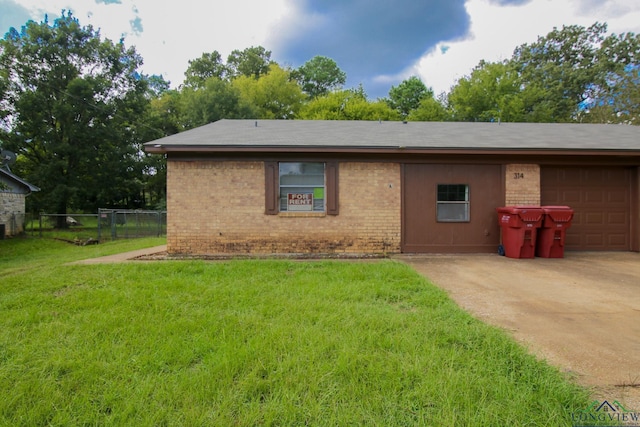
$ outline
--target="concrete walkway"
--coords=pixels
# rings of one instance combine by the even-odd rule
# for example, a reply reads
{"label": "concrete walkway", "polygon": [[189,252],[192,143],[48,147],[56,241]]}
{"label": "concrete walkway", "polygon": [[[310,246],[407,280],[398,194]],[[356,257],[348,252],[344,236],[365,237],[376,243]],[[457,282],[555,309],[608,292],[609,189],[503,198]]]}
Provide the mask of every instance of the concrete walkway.
{"label": "concrete walkway", "polygon": [[96,258],[81,260],[69,264],[72,265],[85,265],[107,263],[115,263],[135,261],[139,257],[152,255],[166,252],[168,246],[164,245],[148,248],[122,253]]}

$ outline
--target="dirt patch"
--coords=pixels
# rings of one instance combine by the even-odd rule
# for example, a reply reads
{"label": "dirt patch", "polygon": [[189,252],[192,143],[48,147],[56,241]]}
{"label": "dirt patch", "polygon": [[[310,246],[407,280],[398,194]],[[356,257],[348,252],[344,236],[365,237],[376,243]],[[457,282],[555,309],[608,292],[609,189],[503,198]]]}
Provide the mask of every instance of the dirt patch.
{"label": "dirt patch", "polygon": [[628,407],[640,412],[640,253],[598,253],[568,252],[563,259],[512,259],[495,255],[403,255],[394,258],[407,263],[446,291],[462,307],[481,320],[506,330],[538,356],[559,367],[583,385],[594,388],[594,398],[620,401]]}

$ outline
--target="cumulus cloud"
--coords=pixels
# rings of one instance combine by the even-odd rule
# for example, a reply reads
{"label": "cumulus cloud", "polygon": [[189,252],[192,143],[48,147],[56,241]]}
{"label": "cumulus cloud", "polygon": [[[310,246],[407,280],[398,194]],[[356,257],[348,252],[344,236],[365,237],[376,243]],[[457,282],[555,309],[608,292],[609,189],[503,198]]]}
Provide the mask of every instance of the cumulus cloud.
{"label": "cumulus cloud", "polygon": [[292,6],[294,11],[278,30],[278,35],[271,41],[274,46],[273,50],[287,62],[297,66],[317,55],[328,56],[335,60],[342,69],[347,71],[349,82],[367,82],[373,76],[396,74],[415,62],[440,41],[461,38],[467,33],[469,26],[469,17],[465,9],[465,0],[397,0],[393,2],[385,0],[305,0]]}

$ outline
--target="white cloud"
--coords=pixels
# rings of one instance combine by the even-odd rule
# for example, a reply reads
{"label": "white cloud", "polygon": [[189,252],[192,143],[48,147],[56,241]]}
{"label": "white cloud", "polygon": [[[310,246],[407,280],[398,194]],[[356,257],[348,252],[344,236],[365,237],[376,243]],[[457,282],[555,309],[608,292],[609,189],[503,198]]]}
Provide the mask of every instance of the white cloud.
{"label": "white cloud", "polygon": [[107,4],[86,0],[24,0],[25,6],[38,21],[48,12],[50,22],[59,16],[61,9],[71,10],[84,26],[90,24],[100,29],[102,36],[117,41],[124,36],[126,46],[135,46],[137,51],[144,59],[143,72],[147,74],[161,74],[175,86],[182,82],[189,60],[197,58],[206,52],[219,51],[224,59],[233,49],[240,49],[264,44],[273,23],[285,12],[284,0],[257,1],[253,0],[235,0],[231,2],[204,2],[197,0],[183,0],[176,2],[149,0],[122,0],[117,4]]}
{"label": "white cloud", "polygon": [[545,35],[555,27],[560,28],[564,25],[579,25],[587,27],[597,21],[608,23],[610,33],[631,32],[640,33],[640,4],[634,0],[611,0],[607,2],[588,0],[533,0],[529,3],[521,6],[502,6],[491,5],[488,0],[469,0],[465,6],[471,18],[471,30],[468,38],[456,41],[443,41],[428,53],[416,64],[404,72],[404,76],[416,74],[437,93],[447,92],[460,78],[470,74],[472,70],[481,60],[492,61],[500,61],[511,57],[515,48],[525,43],[530,43]]}

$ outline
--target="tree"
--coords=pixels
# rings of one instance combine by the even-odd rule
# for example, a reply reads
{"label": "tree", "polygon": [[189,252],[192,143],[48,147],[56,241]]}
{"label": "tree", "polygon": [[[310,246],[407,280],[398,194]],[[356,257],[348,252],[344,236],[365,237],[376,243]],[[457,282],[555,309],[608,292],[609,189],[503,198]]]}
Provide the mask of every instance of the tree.
{"label": "tree", "polygon": [[210,77],[205,83],[204,86],[198,89],[187,87],[183,88],[181,96],[182,105],[180,107],[182,111],[181,124],[182,129],[186,130],[213,122],[224,118],[231,119],[254,118],[256,113],[252,105],[248,104],[241,99],[240,91],[231,84],[231,82],[214,77]]}
{"label": "tree", "polygon": [[316,98],[327,94],[333,90],[339,89],[346,83],[346,73],[340,69],[334,60],[323,56],[315,56],[293,72],[294,78],[298,81],[301,86],[303,91],[312,98]]}
{"label": "tree", "polygon": [[223,63],[220,53],[214,50],[212,53],[205,53],[199,58],[188,61],[188,67],[185,73],[184,85],[190,87],[196,88],[201,87],[205,84],[206,80],[212,77],[223,79],[227,73],[227,66]]}
{"label": "tree", "polygon": [[450,113],[445,106],[442,100],[437,100],[432,97],[427,97],[422,100],[417,108],[412,110],[406,118],[408,121],[446,121],[451,119]]}
{"label": "tree", "polygon": [[[140,190],[140,166],[141,140],[137,118],[143,115],[148,102],[147,81],[136,71],[143,61],[133,48],[125,48],[123,41],[116,43],[101,39],[100,34],[90,26],[83,27],[69,11],[49,25],[47,21],[39,23],[28,22],[20,34],[13,28],[0,43],[0,109],[8,137],[7,148],[17,152],[21,158],[21,174],[43,190],[30,198],[36,208],[63,214],[70,208],[85,209],[118,204]],[[59,225],[66,225],[63,216]]]}
{"label": "tree", "polygon": [[165,80],[162,75],[156,75],[146,76],[146,75],[142,78],[146,79],[148,88],[148,94],[149,98],[152,98],[160,96],[170,90],[170,82]]}
{"label": "tree", "polygon": [[235,78],[240,76],[244,76],[257,78],[268,73],[271,62],[271,51],[267,51],[264,47],[260,46],[256,47],[250,47],[243,50],[233,50],[227,59],[227,70],[230,77]]}
{"label": "tree", "polygon": [[448,97],[449,105],[452,111],[453,119],[457,121],[505,121],[516,122],[524,120],[524,108],[520,90],[521,82],[518,74],[507,62],[495,63],[489,63],[481,61],[468,77],[461,78],[451,90]]}
{"label": "tree", "polygon": [[302,108],[299,117],[302,119],[315,120],[399,120],[399,114],[388,106],[384,101],[369,102],[363,89],[360,87],[357,89],[352,89],[332,92],[324,96],[313,99]]}
{"label": "tree", "polygon": [[598,52],[603,62],[607,64],[605,68],[605,76],[601,85],[594,85],[590,87],[589,98],[584,102],[580,111],[580,120],[592,122],[640,124],[640,36],[632,33],[618,35],[612,34],[603,41]]}
{"label": "tree", "polygon": [[238,89],[244,103],[251,105],[255,108],[256,114],[256,118],[267,119],[293,119],[299,110],[305,97],[297,83],[290,78],[290,72],[281,68],[276,64],[272,64],[269,72],[265,75],[261,76],[257,79],[245,76],[240,76],[232,81],[232,86]]}
{"label": "tree", "polygon": [[398,111],[403,118],[407,117],[411,111],[417,108],[423,99],[428,98],[433,98],[433,91],[427,87],[418,77],[413,76],[403,81],[397,86],[392,86],[389,92],[389,97],[387,101],[390,107]]}
{"label": "tree", "polygon": [[608,69],[612,65],[611,61],[599,54],[599,47],[605,39],[606,24],[596,23],[588,28],[577,26],[564,26],[561,30],[555,29],[544,37],[539,37],[535,43],[521,45],[515,51],[511,62],[522,78],[522,87],[526,121],[538,121],[567,122],[575,120],[581,104],[589,98],[591,89],[604,85]]}

